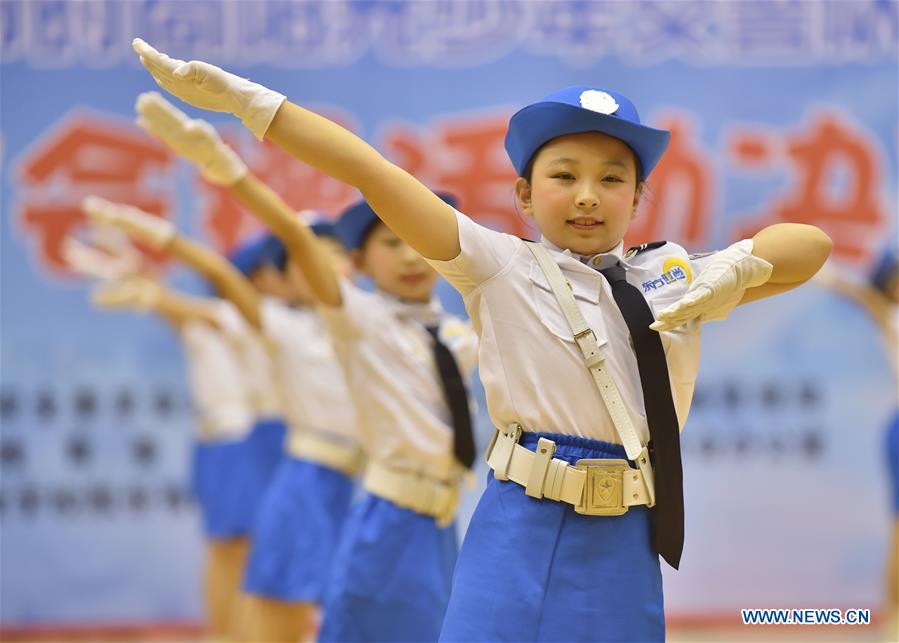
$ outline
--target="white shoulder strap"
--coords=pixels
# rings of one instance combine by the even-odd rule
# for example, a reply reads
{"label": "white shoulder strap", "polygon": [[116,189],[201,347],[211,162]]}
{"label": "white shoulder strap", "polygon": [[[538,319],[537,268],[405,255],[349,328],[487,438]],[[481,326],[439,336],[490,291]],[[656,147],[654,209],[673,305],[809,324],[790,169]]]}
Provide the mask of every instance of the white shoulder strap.
{"label": "white shoulder strap", "polygon": [[536,243],[527,243],[544,274],[563,312],[574,335],[574,339],[581,351],[587,366],[593,377],[598,390],[604,402],[629,459],[641,464],[639,458],[646,458],[645,448],[638,436],[616,385],[604,365],[604,358],[600,351],[595,335],[584,318],[561,270],[543,245]]}

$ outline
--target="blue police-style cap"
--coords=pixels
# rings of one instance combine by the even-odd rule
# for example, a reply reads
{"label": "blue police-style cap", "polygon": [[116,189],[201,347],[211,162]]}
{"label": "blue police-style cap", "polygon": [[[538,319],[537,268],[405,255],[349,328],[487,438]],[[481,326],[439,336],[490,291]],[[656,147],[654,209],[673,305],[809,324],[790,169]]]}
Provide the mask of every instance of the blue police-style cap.
{"label": "blue police-style cap", "polygon": [[888,249],[882,253],[870,275],[870,281],[873,286],[880,291],[887,294],[891,281],[899,276],[899,257],[893,249]]}
{"label": "blue police-style cap", "polygon": [[573,86],[555,92],[520,110],[511,117],[505,140],[505,148],[519,176],[523,176],[527,165],[541,146],[552,139],[568,134],[595,131],[601,132],[619,139],[629,145],[639,159],[642,171],[641,179],[645,180],[658,162],[667,147],[670,136],[668,131],[651,128],[642,124],[635,106],[628,98],[614,91],[586,86]]}
{"label": "blue police-style cap", "polygon": [[[337,235],[339,239],[347,249],[357,249],[361,248],[369,234],[379,220],[378,216],[365,200],[361,200],[344,210],[337,220],[336,227]],[[455,197],[445,192],[436,192],[437,196],[454,208],[458,205]]]}
{"label": "blue police-style cap", "polygon": [[336,226],[333,222],[327,221],[321,221],[309,225],[314,234],[320,237],[330,237],[339,240]]}
{"label": "blue police-style cap", "polygon": [[249,276],[258,269],[266,265],[273,265],[279,269],[283,269],[286,264],[286,251],[281,240],[271,233],[265,233],[241,245],[229,255],[229,260],[244,276]]}
{"label": "blue police-style cap", "polygon": [[335,224],[324,213],[314,210],[304,210],[297,213],[297,216],[305,222],[316,236],[323,237],[330,237],[340,241]]}

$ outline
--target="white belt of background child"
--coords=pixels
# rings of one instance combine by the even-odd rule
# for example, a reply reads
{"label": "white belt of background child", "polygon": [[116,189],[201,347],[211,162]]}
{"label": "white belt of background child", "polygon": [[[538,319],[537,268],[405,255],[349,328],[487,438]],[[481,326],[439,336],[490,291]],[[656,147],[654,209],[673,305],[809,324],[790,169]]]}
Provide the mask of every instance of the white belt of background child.
{"label": "white belt of background child", "polygon": [[631,469],[625,459],[581,459],[573,467],[564,461],[553,457],[556,447],[553,441],[540,437],[535,453],[517,444],[522,428],[514,423],[504,431],[498,430],[488,450],[487,459],[497,480],[511,480],[525,487],[526,495],[537,498],[547,498],[572,504],[577,512],[589,515],[620,515],[633,505],[653,506],[655,502],[653,473],[647,447],[640,441],[618,389],[607,368],[594,333],[584,318],[560,268],[541,244],[528,243],[552,290],[572,331],[575,343],[579,348],[603,400],[628,457],[637,463],[638,469]]}
{"label": "white belt of background child", "polygon": [[455,516],[459,499],[459,483],[441,481],[422,474],[393,468],[381,462],[369,461],[363,480],[365,489],[375,495],[386,499],[403,508],[434,517],[441,528],[450,524]]}
{"label": "white belt of background child", "polygon": [[247,408],[233,413],[226,409],[220,409],[215,418],[201,416],[197,423],[198,438],[202,443],[238,442],[245,439],[251,433],[254,426],[253,416]]}
{"label": "white belt of background child", "polygon": [[308,460],[339,471],[351,477],[359,474],[364,460],[362,452],[358,447],[340,443],[321,436],[311,431],[292,431],[288,433],[287,444],[287,450],[290,455],[299,459]]}

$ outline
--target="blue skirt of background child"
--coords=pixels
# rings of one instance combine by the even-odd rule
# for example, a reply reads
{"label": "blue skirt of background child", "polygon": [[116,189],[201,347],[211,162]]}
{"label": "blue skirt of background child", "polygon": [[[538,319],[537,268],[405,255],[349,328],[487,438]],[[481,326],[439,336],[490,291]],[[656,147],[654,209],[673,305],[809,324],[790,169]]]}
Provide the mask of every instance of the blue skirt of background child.
{"label": "blue skirt of background child", "polygon": [[[475,511],[461,549],[453,581],[452,593],[440,639],[448,642],[497,641],[663,641],[665,636],[661,571],[658,557],[652,547],[651,510],[635,506],[623,515],[611,517],[578,515],[569,504],[526,497],[524,487],[512,482],[497,482],[490,472],[487,487]],[[556,457],[573,463],[580,458],[626,458],[623,447],[599,441],[562,435],[525,433],[520,442],[533,451],[540,436],[556,441]]]}
{"label": "blue skirt of background child", "polygon": [[337,556],[334,573],[323,607],[323,620],[318,642],[424,642],[437,640],[450,591],[452,574],[458,547],[455,525],[439,528],[433,518],[398,507],[388,500],[366,493],[353,508]]}
{"label": "blue skirt of background child", "polygon": [[[237,440],[200,441],[195,445],[192,472],[192,491],[199,505],[205,535],[212,539],[228,539],[248,536],[252,529],[261,498],[272,476],[283,451],[284,427],[283,422],[270,420],[258,422],[245,438]],[[277,460],[272,455],[272,445],[277,442]]]}
{"label": "blue skirt of background child", "polygon": [[899,411],[897,411],[887,429],[885,443],[885,449],[887,457],[889,482],[892,505],[894,515],[899,516]]}
{"label": "blue skirt of background child", "polygon": [[278,418],[262,418],[257,421],[249,437],[254,446],[254,450],[257,460],[257,465],[266,483],[272,479],[281,462],[285,457],[285,443],[287,431],[285,422]]}
{"label": "blue skirt of background child", "polygon": [[252,535],[252,544],[243,586],[247,592],[287,602],[321,602],[332,571],[335,552],[348,515],[355,484],[352,479],[339,471],[305,460],[285,456],[262,500]]}

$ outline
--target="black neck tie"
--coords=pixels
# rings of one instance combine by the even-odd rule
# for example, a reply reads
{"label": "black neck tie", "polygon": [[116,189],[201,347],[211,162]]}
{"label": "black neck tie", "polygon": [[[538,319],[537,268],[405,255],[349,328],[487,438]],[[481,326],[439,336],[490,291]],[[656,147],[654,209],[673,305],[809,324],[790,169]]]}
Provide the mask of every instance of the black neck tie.
{"label": "black neck tie", "polygon": [[475,453],[471,416],[468,404],[468,397],[463,378],[455,358],[448,347],[439,338],[439,327],[433,326],[426,326],[433,339],[433,347],[436,363],[445,397],[450,410],[454,434],[454,439],[453,443],[455,456],[462,465],[469,469],[474,465]]}
{"label": "black neck tie", "polygon": [[683,484],[678,421],[672,397],[667,364],[660,335],[648,327],[656,320],[641,292],[625,280],[625,269],[618,265],[600,271],[611,285],[614,298],[628,327],[636,355],[654,456],[656,505],[653,547],[671,566],[677,570],[683,547],[684,531]]}

